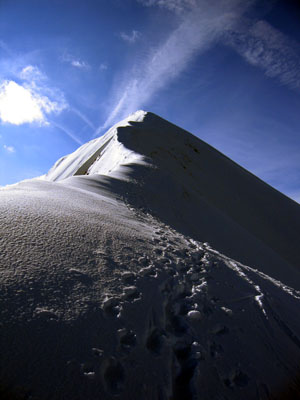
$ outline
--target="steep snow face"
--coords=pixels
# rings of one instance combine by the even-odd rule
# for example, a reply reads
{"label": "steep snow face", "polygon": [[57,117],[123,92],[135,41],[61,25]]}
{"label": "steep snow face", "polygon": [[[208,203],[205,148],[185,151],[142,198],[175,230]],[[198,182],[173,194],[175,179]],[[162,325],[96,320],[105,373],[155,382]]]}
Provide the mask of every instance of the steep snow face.
{"label": "steep snow face", "polygon": [[45,180],[54,181],[65,179],[72,176],[96,174],[111,175],[119,169],[120,165],[134,162],[143,161],[141,156],[126,148],[117,138],[117,131],[119,127],[125,127],[130,125],[129,121],[141,122],[146,114],[146,112],[141,110],[136,112],[112,127],[106,134],[99,138],[91,141],[78,148],[75,152],[58,160],[48,173],[44,177]]}

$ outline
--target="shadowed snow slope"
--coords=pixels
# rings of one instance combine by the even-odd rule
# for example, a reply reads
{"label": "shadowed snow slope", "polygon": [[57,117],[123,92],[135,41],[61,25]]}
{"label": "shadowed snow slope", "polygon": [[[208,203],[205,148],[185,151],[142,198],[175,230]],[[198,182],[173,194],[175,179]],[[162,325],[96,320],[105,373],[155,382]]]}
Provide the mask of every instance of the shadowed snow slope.
{"label": "shadowed snow slope", "polygon": [[75,152],[59,160],[43,179],[29,180],[0,190],[0,310],[1,322],[0,349],[0,399],[61,400],[112,400],[269,399],[298,398],[299,390],[300,324],[298,316],[300,301],[300,259],[296,241],[300,232],[300,206],[275,190],[194,136],[153,114],[139,111],[112,128],[105,135],[82,146]]}
{"label": "shadowed snow slope", "polygon": [[105,188],[111,193],[119,194],[134,206],[145,208],[172,227],[198,240],[207,241],[224,253],[244,263],[251,264],[300,289],[300,253],[297,248],[300,229],[300,209],[299,205],[260,180],[202,141],[180,128],[151,113],[139,111],[118,124],[102,137],[86,144],[70,155],[48,173],[47,179],[56,181],[65,178],[73,177],[60,183],[98,192]]}

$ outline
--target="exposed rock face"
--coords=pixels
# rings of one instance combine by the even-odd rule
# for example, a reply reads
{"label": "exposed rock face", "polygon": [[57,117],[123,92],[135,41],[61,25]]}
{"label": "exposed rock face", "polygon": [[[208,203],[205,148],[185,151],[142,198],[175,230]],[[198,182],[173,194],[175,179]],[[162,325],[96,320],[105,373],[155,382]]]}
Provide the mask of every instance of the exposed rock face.
{"label": "exposed rock face", "polygon": [[296,394],[300,352],[299,292],[300,286],[299,254],[296,243],[300,232],[300,206],[261,181],[191,134],[150,113],[139,111],[111,129],[106,135],[84,145],[74,153],[59,160],[43,179],[23,182],[0,191],[0,268],[0,295],[1,335],[0,381],[4,398],[103,400],[110,399],[264,399],[288,390]]}

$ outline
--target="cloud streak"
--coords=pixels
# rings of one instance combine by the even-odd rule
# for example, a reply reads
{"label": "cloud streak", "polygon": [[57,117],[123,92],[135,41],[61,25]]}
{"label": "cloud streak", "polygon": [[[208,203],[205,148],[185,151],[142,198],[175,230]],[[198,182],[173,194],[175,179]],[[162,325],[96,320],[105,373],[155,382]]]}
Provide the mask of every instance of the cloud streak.
{"label": "cloud streak", "polygon": [[169,10],[174,12],[179,13],[195,8],[199,2],[199,0],[138,0],[138,2],[144,5],[149,7],[152,6],[158,6],[162,8],[165,8]]}
{"label": "cloud streak", "polygon": [[238,0],[229,1],[218,0],[211,2],[205,1],[198,1],[192,12],[185,14],[179,26],[169,36],[166,41],[156,48],[151,50],[145,61],[137,65],[129,71],[128,76],[118,88],[112,109],[103,126],[96,131],[95,135],[112,124],[118,118],[127,115],[146,104],[153,96],[156,92],[164,87],[177,77],[185,70],[190,62],[196,54],[199,55],[207,49],[227,30],[233,27],[240,16],[250,3],[246,1],[242,2]]}
{"label": "cloud streak", "polygon": [[2,50],[8,54],[10,56],[12,56],[12,53],[10,49],[4,41],[0,39],[0,50]]}
{"label": "cloud streak", "polygon": [[73,132],[64,126],[54,121],[51,121],[51,125],[52,125],[57,128],[63,132],[70,138],[77,143],[77,144],[82,145],[83,143]]}
{"label": "cloud streak", "polygon": [[69,107],[69,111],[73,112],[75,114],[83,121],[93,130],[97,129],[96,128],[94,124],[80,111],[76,108],[72,107]]}
{"label": "cloud streak", "polygon": [[6,151],[6,152],[11,154],[14,153],[15,153],[15,148],[13,146],[9,146],[4,144],[3,147]]}
{"label": "cloud streak", "polygon": [[141,36],[140,32],[136,30],[132,30],[132,32],[128,34],[129,33],[121,32],[120,34],[120,38],[124,41],[130,44],[132,44],[136,42],[140,37]]}
{"label": "cloud streak", "polygon": [[110,112],[104,124],[95,131],[95,135],[106,129],[116,121],[145,106],[156,94],[160,90],[168,85],[186,69],[195,56],[204,52],[217,42],[230,46],[250,64],[263,70],[266,76],[279,79],[281,83],[293,89],[300,89],[300,55],[298,43],[294,43],[288,38],[265,21],[252,21],[244,17],[245,11],[255,4],[256,0],[152,0],[136,0],[146,6],[154,6],[163,7],[175,12],[179,12],[179,27],[172,31],[164,42],[148,51],[148,55],[134,65],[125,75],[121,82],[117,82],[111,101]]}
{"label": "cloud streak", "polygon": [[101,63],[99,66],[99,70],[102,71],[104,71],[108,69],[108,65],[105,63]]}
{"label": "cloud streak", "polygon": [[70,65],[75,68],[82,70],[89,70],[91,67],[88,62],[85,61],[77,58],[68,53],[64,53],[61,57],[61,61]]}
{"label": "cloud streak", "polygon": [[[243,28],[228,32],[226,38],[225,42],[234,49],[249,63],[264,70],[265,74],[270,77],[276,77],[284,84],[293,89],[300,89],[300,61],[299,44],[293,42],[287,37],[279,31],[274,28],[268,23],[264,21],[258,21],[247,29]],[[244,22],[244,26],[250,25]]]}
{"label": "cloud streak", "polygon": [[80,69],[89,69],[89,65],[85,62],[80,60],[72,60],[71,63],[72,66]]}
{"label": "cloud streak", "polygon": [[28,65],[21,70],[20,74],[20,78],[23,80],[29,81],[30,82],[34,81],[35,82],[40,81],[44,81],[47,79],[45,75],[40,71],[38,67],[32,65]]}

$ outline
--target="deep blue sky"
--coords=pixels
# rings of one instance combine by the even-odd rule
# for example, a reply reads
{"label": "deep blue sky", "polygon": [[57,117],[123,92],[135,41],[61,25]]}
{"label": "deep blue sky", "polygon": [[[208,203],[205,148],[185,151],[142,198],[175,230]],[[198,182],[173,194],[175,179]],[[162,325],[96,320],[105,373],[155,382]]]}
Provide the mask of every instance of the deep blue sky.
{"label": "deep blue sky", "polygon": [[300,23],[300,9],[298,1],[210,0],[34,0],[0,0],[0,186],[45,173],[59,157],[75,150],[78,145],[104,133],[111,125],[138,109],[152,111],[193,133],[219,150],[241,165],[295,200],[300,202]]}

